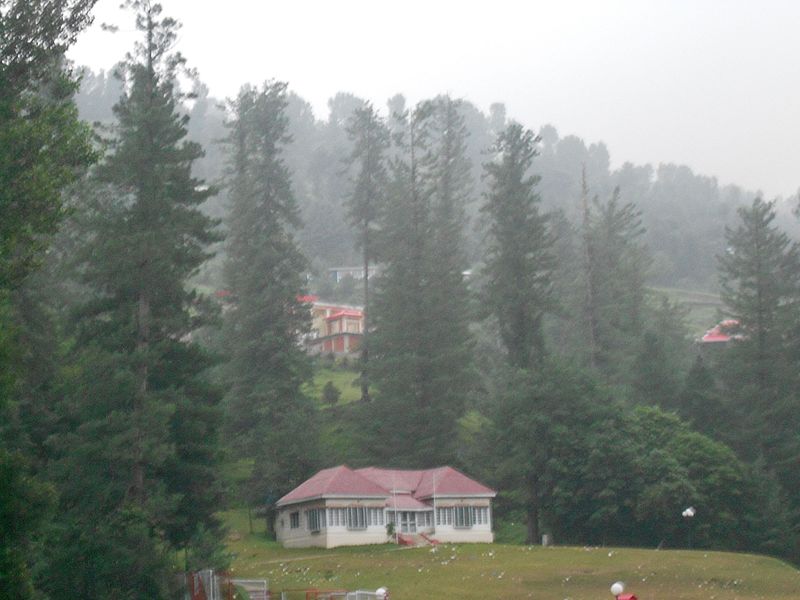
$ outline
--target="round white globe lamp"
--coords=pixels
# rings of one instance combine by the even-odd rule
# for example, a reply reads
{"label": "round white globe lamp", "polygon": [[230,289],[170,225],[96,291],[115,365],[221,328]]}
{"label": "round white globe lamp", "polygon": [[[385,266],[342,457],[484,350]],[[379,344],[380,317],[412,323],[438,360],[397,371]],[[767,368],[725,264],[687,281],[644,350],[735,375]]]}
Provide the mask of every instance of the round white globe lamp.
{"label": "round white globe lamp", "polygon": [[624,582],[618,581],[611,585],[610,591],[615,597],[618,596],[624,592]]}

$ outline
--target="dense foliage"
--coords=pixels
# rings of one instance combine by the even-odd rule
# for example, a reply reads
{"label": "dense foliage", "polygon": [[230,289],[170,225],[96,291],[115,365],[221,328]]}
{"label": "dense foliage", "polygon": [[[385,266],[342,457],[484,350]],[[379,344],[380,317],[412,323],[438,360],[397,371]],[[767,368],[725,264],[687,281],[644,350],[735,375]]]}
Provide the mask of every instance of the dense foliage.
{"label": "dense foliage", "polygon": [[286,85],[271,81],[259,89],[244,87],[232,104],[233,118],[230,124],[230,196],[229,235],[227,243],[226,284],[235,302],[225,316],[225,342],[229,356],[227,410],[228,430],[237,454],[254,460],[255,466],[248,488],[249,501],[259,505],[272,503],[308,477],[316,463],[316,416],[313,406],[300,387],[310,376],[310,362],[299,342],[309,326],[308,307],[300,298],[306,261],[296,244],[293,231],[300,223],[289,174],[280,151],[287,141]]}
{"label": "dense foliage", "polygon": [[456,112],[456,103],[447,97],[422,104],[402,115],[397,138],[400,144],[393,162],[388,205],[379,241],[384,270],[378,282],[372,312],[375,331],[371,338],[375,383],[381,392],[369,414],[373,431],[368,451],[383,462],[434,465],[453,460],[456,425],[472,386],[471,336],[468,328],[471,317],[468,290],[463,274],[466,264],[463,249],[464,205],[471,190],[469,164],[465,155],[463,119]]}
{"label": "dense foliage", "polygon": [[[264,509],[318,468],[344,462],[416,468],[452,463],[498,488],[497,521],[524,521],[529,544],[548,534],[565,543],[708,547],[762,551],[800,560],[800,416],[800,250],[787,231],[792,222],[784,204],[767,202],[675,165],[611,167],[607,149],[544,126],[536,133],[507,118],[500,103],[485,114],[469,103],[441,96],[408,107],[400,94],[387,101],[388,114],[348,93],[336,94],[324,122],[281,81],[246,87],[222,108],[175,51],[178,24],[148,0],[131,1],[143,39],[120,67],[118,77],[85,71],[77,103],[84,118],[102,122],[96,147],[71,98],[79,86],[64,63],[64,51],[89,20],[91,0],[0,2],[0,550],[0,586],[5,597],[160,598],[174,594],[176,569],[225,565],[217,513],[229,503]],[[329,300],[365,305],[369,343],[363,343],[359,369],[313,388],[314,363],[301,344],[311,325],[305,287]],[[652,284],[720,291],[732,338],[726,344],[692,346],[684,308],[652,291]],[[361,264],[367,277],[331,283],[327,268]],[[346,385],[351,374],[363,402],[350,402]],[[698,517],[686,523],[680,512],[692,504]]]}
{"label": "dense foliage", "polygon": [[87,126],[79,121],[72,96],[78,85],[64,65],[64,53],[80,31],[89,23],[93,0],[55,2],[2,0],[0,4],[0,595],[5,598],[27,599],[35,597],[31,571],[34,543],[53,506],[52,489],[37,476],[38,458],[33,437],[25,426],[25,415],[35,412],[34,396],[26,393],[38,381],[48,380],[48,364],[29,360],[41,330],[31,329],[27,316],[39,307],[36,299],[28,306],[21,290],[25,278],[42,259],[49,235],[56,231],[64,213],[62,193],[94,159]]}

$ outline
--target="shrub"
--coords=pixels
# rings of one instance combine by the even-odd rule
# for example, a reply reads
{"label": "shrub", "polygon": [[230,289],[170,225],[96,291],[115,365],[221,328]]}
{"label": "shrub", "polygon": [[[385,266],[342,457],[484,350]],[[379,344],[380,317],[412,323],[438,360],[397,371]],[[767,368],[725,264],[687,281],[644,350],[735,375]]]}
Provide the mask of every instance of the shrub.
{"label": "shrub", "polygon": [[341,395],[341,391],[337,388],[333,382],[329,380],[325,385],[323,389],[322,398],[325,403],[329,405],[334,405],[338,403]]}

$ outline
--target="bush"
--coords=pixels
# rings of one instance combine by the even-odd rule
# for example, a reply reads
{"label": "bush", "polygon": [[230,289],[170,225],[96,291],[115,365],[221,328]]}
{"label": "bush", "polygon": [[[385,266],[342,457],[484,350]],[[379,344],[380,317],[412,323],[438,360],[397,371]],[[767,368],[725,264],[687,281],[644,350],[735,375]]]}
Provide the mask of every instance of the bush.
{"label": "bush", "polygon": [[341,395],[341,391],[335,386],[333,382],[329,380],[323,388],[322,398],[325,403],[329,405],[336,405],[339,401]]}

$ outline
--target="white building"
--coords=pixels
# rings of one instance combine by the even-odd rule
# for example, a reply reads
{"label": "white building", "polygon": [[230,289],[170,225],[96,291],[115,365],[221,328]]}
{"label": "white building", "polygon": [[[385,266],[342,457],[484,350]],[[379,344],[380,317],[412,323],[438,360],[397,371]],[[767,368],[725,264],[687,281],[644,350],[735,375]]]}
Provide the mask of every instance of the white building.
{"label": "white building", "polygon": [[354,470],[345,465],[320,471],[277,502],[276,534],[278,539],[285,547],[301,547],[316,546],[329,548],[345,545],[380,544],[390,541],[386,524],[393,523],[396,531],[405,536],[420,536],[432,541],[449,542],[493,542],[491,502],[496,492],[450,467],[421,470],[395,470],[370,467]]}

